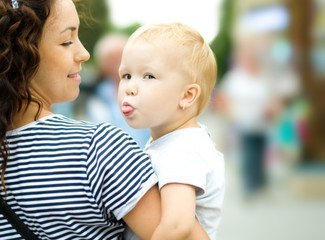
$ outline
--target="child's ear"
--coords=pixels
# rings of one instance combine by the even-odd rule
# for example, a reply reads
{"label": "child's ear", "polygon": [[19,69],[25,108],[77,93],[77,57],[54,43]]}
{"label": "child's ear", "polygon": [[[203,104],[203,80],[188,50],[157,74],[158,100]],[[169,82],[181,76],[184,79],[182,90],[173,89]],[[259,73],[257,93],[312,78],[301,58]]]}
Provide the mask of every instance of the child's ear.
{"label": "child's ear", "polygon": [[183,110],[194,104],[199,97],[201,93],[201,89],[199,85],[194,83],[192,84],[187,85],[182,99],[181,100],[179,104],[180,104],[180,108],[184,109]]}

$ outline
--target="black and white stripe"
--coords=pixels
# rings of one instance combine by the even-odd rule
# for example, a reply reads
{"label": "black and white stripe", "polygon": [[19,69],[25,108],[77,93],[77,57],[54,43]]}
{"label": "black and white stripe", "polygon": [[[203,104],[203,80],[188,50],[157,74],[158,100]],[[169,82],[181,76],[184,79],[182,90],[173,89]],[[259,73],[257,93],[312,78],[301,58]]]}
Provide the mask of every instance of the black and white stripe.
{"label": "black and white stripe", "polygon": [[[121,218],[130,211],[141,197],[157,180],[152,168],[150,161],[131,138],[121,130],[108,124],[94,124],[72,120],[60,115],[52,115],[13,131],[8,132],[7,136],[10,152],[10,157],[5,175],[5,181],[8,193],[7,202],[32,231],[42,239],[117,239],[123,229],[122,222],[115,220]],[[0,213],[0,239],[21,239],[4,217]]]}

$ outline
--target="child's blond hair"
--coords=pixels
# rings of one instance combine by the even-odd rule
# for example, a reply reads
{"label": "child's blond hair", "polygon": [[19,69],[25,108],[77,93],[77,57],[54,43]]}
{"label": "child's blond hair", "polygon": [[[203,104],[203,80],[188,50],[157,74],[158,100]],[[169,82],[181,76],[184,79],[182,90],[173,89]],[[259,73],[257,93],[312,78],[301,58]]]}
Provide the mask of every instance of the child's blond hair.
{"label": "child's blond hair", "polygon": [[149,24],[141,27],[134,32],[129,39],[129,41],[134,41],[141,37],[150,42],[157,40],[173,40],[180,48],[181,59],[188,62],[187,70],[192,81],[192,83],[195,83],[199,85],[201,89],[201,93],[198,99],[198,115],[202,112],[207,105],[209,101],[211,93],[216,81],[217,69],[216,61],[213,53],[207,42],[204,39],[195,29],[185,24],[174,22],[169,23]]}

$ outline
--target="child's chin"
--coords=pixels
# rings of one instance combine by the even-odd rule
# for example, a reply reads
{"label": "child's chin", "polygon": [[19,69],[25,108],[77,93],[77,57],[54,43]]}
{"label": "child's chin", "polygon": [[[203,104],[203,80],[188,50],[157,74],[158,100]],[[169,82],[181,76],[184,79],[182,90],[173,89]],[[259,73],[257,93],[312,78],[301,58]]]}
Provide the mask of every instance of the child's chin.
{"label": "child's chin", "polygon": [[133,122],[127,119],[126,120],[126,121],[129,126],[130,127],[136,129],[138,129],[137,124],[136,124]]}
{"label": "child's chin", "polygon": [[129,123],[128,121],[128,125],[132,128],[141,130],[139,129],[144,129],[148,128],[146,127],[141,124]]}

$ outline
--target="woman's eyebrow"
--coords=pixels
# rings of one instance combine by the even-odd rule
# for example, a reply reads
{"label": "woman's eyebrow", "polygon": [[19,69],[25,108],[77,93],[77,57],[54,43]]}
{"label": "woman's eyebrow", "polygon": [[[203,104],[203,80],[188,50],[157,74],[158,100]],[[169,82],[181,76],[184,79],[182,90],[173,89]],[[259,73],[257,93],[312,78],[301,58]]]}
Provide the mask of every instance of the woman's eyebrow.
{"label": "woman's eyebrow", "polygon": [[75,30],[78,28],[71,26],[66,28],[62,31],[60,32],[63,33],[69,30],[73,31],[77,31]]}

